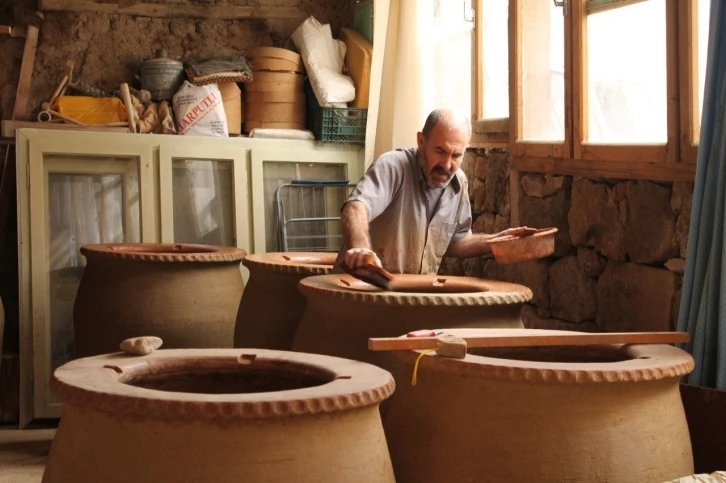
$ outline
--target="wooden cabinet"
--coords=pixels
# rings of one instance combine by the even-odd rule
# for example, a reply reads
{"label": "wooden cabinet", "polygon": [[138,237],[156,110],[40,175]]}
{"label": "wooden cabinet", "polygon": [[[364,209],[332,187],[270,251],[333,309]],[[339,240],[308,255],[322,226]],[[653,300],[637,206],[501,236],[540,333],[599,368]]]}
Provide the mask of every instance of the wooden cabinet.
{"label": "wooden cabinet", "polygon": [[361,146],[303,141],[236,138],[213,138],[21,129],[17,133],[18,238],[20,287],[21,426],[26,426],[33,418],[52,418],[61,416],[62,406],[47,387],[53,370],[74,357],[72,309],[85,262],[78,250],[85,243],[138,242],[197,243],[236,246],[250,253],[261,253],[276,244],[267,238],[275,234],[271,189],[304,173],[315,173],[357,181],[363,173],[363,150]]}

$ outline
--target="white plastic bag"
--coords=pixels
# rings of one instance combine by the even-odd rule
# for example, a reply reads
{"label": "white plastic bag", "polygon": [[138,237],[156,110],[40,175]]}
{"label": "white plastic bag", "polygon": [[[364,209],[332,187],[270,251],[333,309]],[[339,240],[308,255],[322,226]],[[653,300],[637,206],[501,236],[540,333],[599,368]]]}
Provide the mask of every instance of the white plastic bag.
{"label": "white plastic bag", "polygon": [[182,135],[192,135],[226,137],[229,135],[227,122],[221,94],[217,84],[212,84],[201,86],[196,86],[186,81],[173,98],[173,107],[178,133]]}
{"label": "white plastic bag", "polygon": [[302,57],[311,85],[320,105],[324,107],[346,107],[346,103],[355,100],[355,87],[351,78],[342,74],[346,49],[345,42],[333,39],[329,23],[324,25],[311,16],[302,23],[292,35],[292,40]]}

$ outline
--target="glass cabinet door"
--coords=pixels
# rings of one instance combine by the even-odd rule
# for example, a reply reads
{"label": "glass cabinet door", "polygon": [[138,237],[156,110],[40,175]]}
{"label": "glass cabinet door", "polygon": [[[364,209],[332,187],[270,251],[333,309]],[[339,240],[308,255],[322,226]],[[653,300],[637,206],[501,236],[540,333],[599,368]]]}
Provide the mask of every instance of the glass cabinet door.
{"label": "glass cabinet door", "polygon": [[28,257],[21,257],[21,277],[29,269],[31,286],[29,291],[21,290],[21,313],[29,314],[32,329],[33,385],[33,418],[60,416],[61,404],[48,388],[49,379],[56,368],[75,358],[73,323],[73,305],[86,262],[79,249],[85,244],[154,241],[154,215],[150,152],[121,143],[104,143],[102,147],[91,147],[65,140],[56,142],[40,140],[29,142],[26,166],[18,166],[18,182],[21,216],[29,215],[27,228],[21,231],[21,239],[27,241]]}
{"label": "glass cabinet door", "polygon": [[251,246],[249,220],[249,209],[246,167],[247,150],[228,146],[200,147],[193,145],[161,145],[160,159],[161,240],[168,243],[188,243],[238,247],[250,251]]}
{"label": "glass cabinet door", "polygon": [[337,251],[340,242],[339,209],[347,197],[348,188],[327,185],[295,187],[290,185],[293,180],[334,181],[345,181],[355,185],[362,175],[363,151],[356,146],[336,144],[311,146],[307,143],[305,149],[296,149],[296,141],[283,141],[274,148],[260,147],[252,150],[251,163],[251,186],[252,192],[254,247],[255,253],[282,251]]}

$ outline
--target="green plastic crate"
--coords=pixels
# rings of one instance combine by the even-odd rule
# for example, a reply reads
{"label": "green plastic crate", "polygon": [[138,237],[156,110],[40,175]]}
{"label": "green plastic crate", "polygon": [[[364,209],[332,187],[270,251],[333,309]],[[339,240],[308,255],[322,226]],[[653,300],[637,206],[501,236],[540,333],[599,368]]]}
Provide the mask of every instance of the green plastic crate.
{"label": "green plastic crate", "polygon": [[314,133],[316,139],[325,142],[356,143],[365,144],[367,117],[367,109],[353,108],[325,108],[320,106],[308,80],[305,81],[306,104],[306,118],[307,128]]}
{"label": "green plastic crate", "polygon": [[360,0],[355,3],[354,10],[353,29],[361,33],[369,42],[373,43],[373,26],[374,4],[373,0]]}

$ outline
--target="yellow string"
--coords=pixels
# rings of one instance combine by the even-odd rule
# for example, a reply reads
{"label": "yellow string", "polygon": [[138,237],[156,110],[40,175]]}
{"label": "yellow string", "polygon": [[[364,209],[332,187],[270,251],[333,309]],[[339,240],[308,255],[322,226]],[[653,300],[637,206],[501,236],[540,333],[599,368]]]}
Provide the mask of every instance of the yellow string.
{"label": "yellow string", "polygon": [[436,350],[435,348],[431,349],[430,349],[422,351],[417,358],[415,364],[411,383],[414,387],[416,385],[417,381],[417,372],[420,359],[425,355]]}

